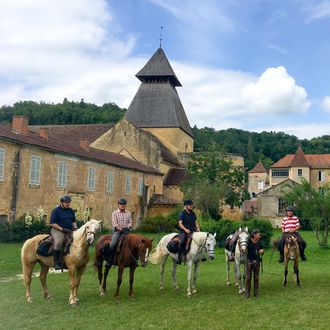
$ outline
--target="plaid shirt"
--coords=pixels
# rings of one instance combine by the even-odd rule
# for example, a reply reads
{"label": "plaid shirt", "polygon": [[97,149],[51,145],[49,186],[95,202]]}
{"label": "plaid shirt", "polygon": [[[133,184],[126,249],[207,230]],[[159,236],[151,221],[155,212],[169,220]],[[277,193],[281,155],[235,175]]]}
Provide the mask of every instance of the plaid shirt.
{"label": "plaid shirt", "polygon": [[123,228],[130,227],[132,226],[131,212],[127,211],[128,210],[122,211],[118,209],[112,213],[112,224],[113,228],[119,226]]}

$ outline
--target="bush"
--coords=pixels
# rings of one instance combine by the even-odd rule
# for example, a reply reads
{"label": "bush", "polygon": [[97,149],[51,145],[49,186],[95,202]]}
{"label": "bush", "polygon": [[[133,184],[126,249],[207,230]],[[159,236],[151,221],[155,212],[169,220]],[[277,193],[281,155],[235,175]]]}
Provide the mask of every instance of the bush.
{"label": "bush", "polygon": [[139,228],[139,230],[146,232],[154,233],[161,232],[172,232],[178,230],[176,229],[177,221],[178,221],[176,216],[176,218],[174,217],[166,216],[158,215],[160,216],[148,217],[144,218]]}
{"label": "bush", "polygon": [[253,218],[248,221],[244,222],[243,221],[243,226],[247,226],[249,229],[250,234],[254,229],[259,229],[261,233],[262,239],[261,237],[261,241],[265,248],[270,246],[271,238],[273,234],[273,229],[272,225],[268,220],[264,219],[257,218]]}

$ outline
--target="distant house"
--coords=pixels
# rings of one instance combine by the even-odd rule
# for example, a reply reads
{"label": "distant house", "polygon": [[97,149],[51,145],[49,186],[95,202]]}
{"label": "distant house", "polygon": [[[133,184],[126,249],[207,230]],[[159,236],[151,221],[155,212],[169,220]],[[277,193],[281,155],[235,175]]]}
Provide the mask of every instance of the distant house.
{"label": "distant house", "polygon": [[[323,185],[330,182],[330,154],[305,154],[300,145],[295,154],[289,154],[270,166],[268,173],[264,171],[264,167],[258,163],[255,168],[249,172],[249,192],[257,198],[257,213],[259,217],[264,217],[273,219],[273,224],[278,224],[279,219],[285,214],[285,209],[286,205],[283,198],[283,192],[290,186],[301,183],[302,179],[304,179],[317,189],[321,189]],[[265,188],[261,189],[264,182]],[[269,181],[269,186],[266,185]]]}

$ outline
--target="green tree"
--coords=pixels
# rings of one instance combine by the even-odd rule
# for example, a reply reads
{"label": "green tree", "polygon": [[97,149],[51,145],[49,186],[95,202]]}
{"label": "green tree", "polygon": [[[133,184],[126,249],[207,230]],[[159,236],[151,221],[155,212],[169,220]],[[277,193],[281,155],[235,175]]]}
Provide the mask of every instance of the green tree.
{"label": "green tree", "polygon": [[300,214],[303,219],[309,221],[310,224],[314,232],[319,245],[324,247],[328,245],[328,237],[330,226],[330,186],[326,185],[319,190],[312,187],[310,183],[303,179],[302,184],[293,186],[290,190],[284,193],[284,198],[291,204],[295,205]]}

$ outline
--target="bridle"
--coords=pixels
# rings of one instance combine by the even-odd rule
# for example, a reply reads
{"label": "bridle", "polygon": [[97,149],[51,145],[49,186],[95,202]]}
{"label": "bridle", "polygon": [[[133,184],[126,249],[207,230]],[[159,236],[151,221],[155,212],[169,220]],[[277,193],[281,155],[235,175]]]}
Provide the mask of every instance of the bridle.
{"label": "bridle", "polygon": [[[248,235],[247,238],[247,239],[241,242],[240,238],[238,238],[237,242],[239,249],[240,252],[243,253],[242,248],[242,246],[245,246],[247,249],[248,241]],[[247,232],[246,231],[242,231],[242,233],[246,233],[247,234]]]}

